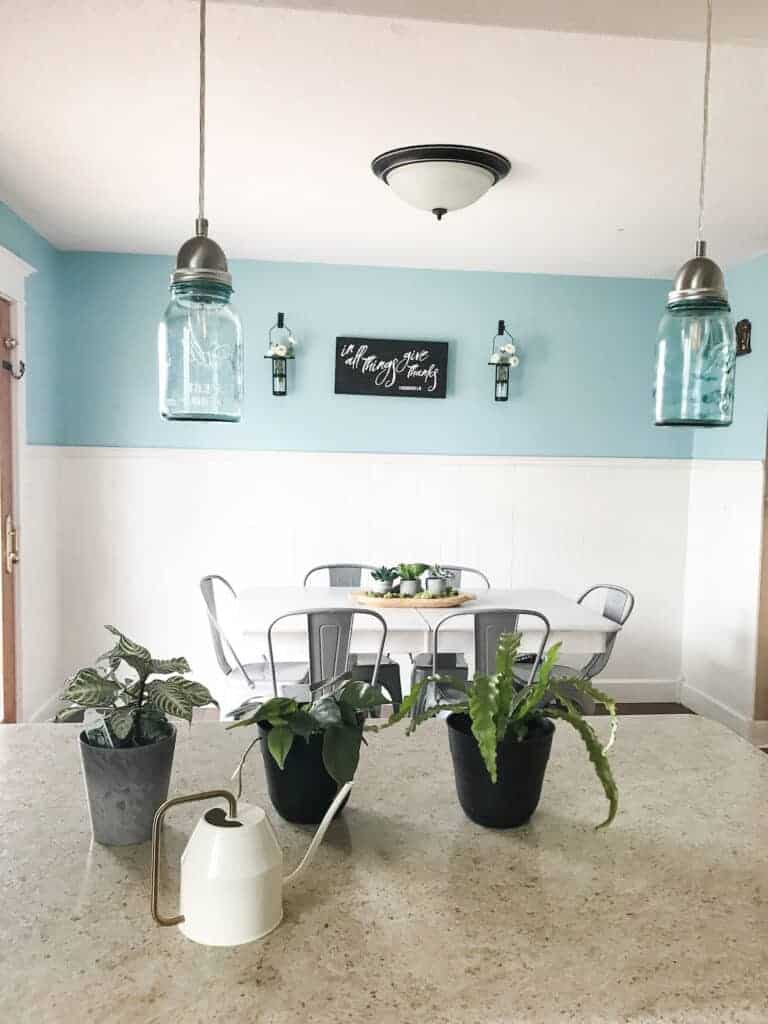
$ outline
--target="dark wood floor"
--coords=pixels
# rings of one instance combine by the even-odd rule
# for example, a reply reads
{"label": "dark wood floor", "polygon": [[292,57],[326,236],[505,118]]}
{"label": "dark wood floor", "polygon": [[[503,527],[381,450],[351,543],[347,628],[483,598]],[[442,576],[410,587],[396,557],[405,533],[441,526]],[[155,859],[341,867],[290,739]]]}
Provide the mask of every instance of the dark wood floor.
{"label": "dark wood floor", "polygon": [[[619,702],[617,705],[617,711],[619,715],[649,715],[672,714],[696,714],[681,704],[673,702],[651,702],[633,703]],[[603,709],[599,708],[596,714],[603,714],[607,713]]]}

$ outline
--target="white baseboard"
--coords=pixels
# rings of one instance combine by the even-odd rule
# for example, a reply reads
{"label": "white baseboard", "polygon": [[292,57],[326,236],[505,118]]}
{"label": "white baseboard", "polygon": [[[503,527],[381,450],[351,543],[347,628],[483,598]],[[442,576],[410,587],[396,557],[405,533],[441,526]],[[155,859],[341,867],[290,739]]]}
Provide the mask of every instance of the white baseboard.
{"label": "white baseboard", "polygon": [[768,721],[755,721],[741,714],[714,698],[683,681],[680,688],[680,700],[683,704],[702,716],[719,722],[729,728],[740,736],[757,746],[768,746]]}
{"label": "white baseboard", "polygon": [[604,679],[598,676],[594,681],[596,686],[620,702],[635,703],[675,702],[680,699],[680,680],[650,679]]}

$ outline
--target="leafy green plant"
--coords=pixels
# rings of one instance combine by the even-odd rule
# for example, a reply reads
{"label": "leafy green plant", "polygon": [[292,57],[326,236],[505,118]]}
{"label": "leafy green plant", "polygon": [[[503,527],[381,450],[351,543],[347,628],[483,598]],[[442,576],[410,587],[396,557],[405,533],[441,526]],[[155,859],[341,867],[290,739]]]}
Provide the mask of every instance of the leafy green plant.
{"label": "leafy green plant", "polygon": [[[581,736],[609,803],[608,817],[597,828],[609,825],[615,817],[618,807],[618,791],[607,755],[614,740],[617,723],[615,701],[585,680],[577,677],[558,679],[552,676],[561,644],[554,644],[546,654],[533,682],[526,684],[517,683],[514,674],[515,661],[522,636],[517,632],[501,636],[497,652],[495,675],[476,674],[470,682],[432,677],[416,683],[398,710],[388,721],[388,726],[409,717],[407,733],[411,734],[418,725],[443,711],[467,714],[484,762],[493,783],[497,783],[497,750],[499,743],[510,734],[521,742],[542,718],[566,721]],[[608,743],[603,747],[594,730],[571,699],[573,689],[588,696],[606,708],[611,718],[611,733]],[[424,686],[445,683],[465,697],[459,702],[437,703],[423,712],[412,716]]]}
{"label": "leafy green plant", "polygon": [[371,575],[374,580],[385,582],[392,582],[397,578],[398,574],[396,569],[383,566],[371,571]]}
{"label": "leafy green plant", "polygon": [[[80,719],[85,709],[94,709],[102,712],[108,735],[100,745],[119,747],[141,746],[153,743],[169,735],[171,730],[167,715],[191,721],[194,707],[202,707],[216,703],[205,685],[185,678],[191,667],[185,658],[155,659],[146,648],[131,640],[113,626],[105,626],[116,639],[115,645],[98,659],[95,667],[82,668],[71,677],[61,698],[66,706],[56,715],[56,722]],[[135,674],[131,677],[117,678],[122,665],[126,665]]]}
{"label": "leafy green plant", "polygon": [[409,581],[418,580],[428,567],[425,563],[402,563],[397,566],[397,574],[401,580]]}
{"label": "leafy green plant", "polygon": [[428,578],[447,580],[451,579],[453,575],[451,571],[442,567],[437,564],[428,567]]}
{"label": "leafy green plant", "polygon": [[[368,711],[387,702],[378,689],[365,682],[350,679],[341,682],[340,686],[333,694],[322,696],[311,702],[301,703],[289,698],[273,697],[262,703],[254,703],[252,712],[230,725],[229,729],[257,724],[268,725],[267,744],[269,752],[281,770],[294,743],[299,740],[309,741],[313,735],[322,735],[322,760],[328,773],[340,786],[352,780],[357,768],[364,729],[363,718]],[[239,763],[241,772],[250,746]]]}

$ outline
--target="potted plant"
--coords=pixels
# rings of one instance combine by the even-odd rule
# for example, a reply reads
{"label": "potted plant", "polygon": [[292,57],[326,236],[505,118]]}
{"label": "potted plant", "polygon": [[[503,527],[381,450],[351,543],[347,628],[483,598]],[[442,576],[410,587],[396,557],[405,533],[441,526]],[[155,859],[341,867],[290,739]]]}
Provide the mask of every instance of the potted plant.
{"label": "potted plant", "polygon": [[449,581],[453,574],[436,564],[429,568],[426,578],[426,588],[428,593],[434,597],[443,597],[449,592]]}
{"label": "potted plant", "polygon": [[275,697],[246,706],[249,713],[232,724],[229,729],[257,724],[259,735],[249,746],[240,761],[239,770],[241,774],[246,759],[255,742],[261,741],[261,749],[269,794],[274,807],[283,818],[294,823],[315,824],[321,821],[341,786],[353,779],[358,764],[366,713],[386,702],[379,690],[365,682],[343,678],[335,692],[303,704],[289,698]]}
{"label": "potted plant", "polygon": [[[517,684],[513,672],[521,637],[518,632],[500,637],[495,674],[491,676],[477,674],[469,683],[450,678],[450,689],[464,694],[463,700],[449,704],[439,702],[411,719],[407,732],[411,734],[418,725],[442,711],[450,711],[447,721],[458,799],[468,818],[485,827],[508,828],[526,823],[538,805],[556,721],[563,720],[578,730],[609,802],[608,815],[598,828],[612,823],[618,808],[618,792],[606,754],[613,742],[617,720],[614,701],[585,680],[577,678],[557,679],[551,676],[561,644],[555,644],[546,655],[532,684]],[[611,716],[611,737],[604,748],[592,727],[568,697],[573,687],[604,706]],[[388,726],[410,715],[424,686],[447,681],[432,677],[416,683],[399,710],[388,720]]]}
{"label": "potted plant", "polygon": [[372,593],[380,595],[384,595],[391,592],[395,581],[397,577],[397,572],[395,569],[382,566],[371,571],[372,583]]}
{"label": "potted plant", "polygon": [[[113,626],[106,626],[116,639],[115,645],[98,659],[95,667],[82,668],[71,677],[61,698],[66,706],[56,715],[56,721],[81,720],[87,713],[86,727],[79,735],[80,752],[94,840],[106,845],[127,845],[145,842],[151,838],[153,820],[157,808],[167,799],[176,735],[175,727],[168,720],[168,715],[191,722],[193,709],[216,703],[205,686],[184,677],[191,669],[185,658],[154,659],[147,649],[129,639]],[[133,673],[130,677],[117,678],[123,664]],[[97,715],[88,714],[89,708],[98,711]]]}
{"label": "potted plant", "polygon": [[397,568],[397,574],[400,579],[400,584],[399,589],[401,597],[412,597],[419,593],[422,589],[420,576],[426,571],[427,565],[422,563],[401,563]]}

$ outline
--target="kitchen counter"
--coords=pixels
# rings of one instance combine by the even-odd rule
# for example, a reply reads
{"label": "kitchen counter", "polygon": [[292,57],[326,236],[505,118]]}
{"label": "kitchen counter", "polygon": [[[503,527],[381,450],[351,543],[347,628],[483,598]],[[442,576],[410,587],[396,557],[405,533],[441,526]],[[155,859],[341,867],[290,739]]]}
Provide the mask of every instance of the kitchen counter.
{"label": "kitchen counter", "polygon": [[[489,832],[467,821],[456,802],[445,728],[439,721],[407,739],[399,728],[370,738],[347,809],[330,830],[309,873],[286,891],[284,923],[263,941],[231,949],[199,947],[172,928],[157,927],[149,915],[150,846],[108,849],[91,843],[74,725],[0,726],[2,834],[0,924],[0,1020],[7,1024],[75,1022],[276,1024],[380,1021],[401,1024],[485,1024],[551,1022],[766,1024],[768,1016],[768,757],[718,725],[693,716],[623,718],[612,757],[621,794],[620,813],[611,829],[594,832],[606,809],[602,791],[575,732],[559,724],[540,806],[530,824],[512,832]],[[203,723],[180,729],[171,793],[176,795],[225,785],[252,731]],[[204,804],[172,810],[166,830],[161,909],[175,913],[178,856]],[[272,812],[289,870],[297,863],[313,830],[285,824]],[[244,797],[268,807],[258,747],[246,767]]]}

